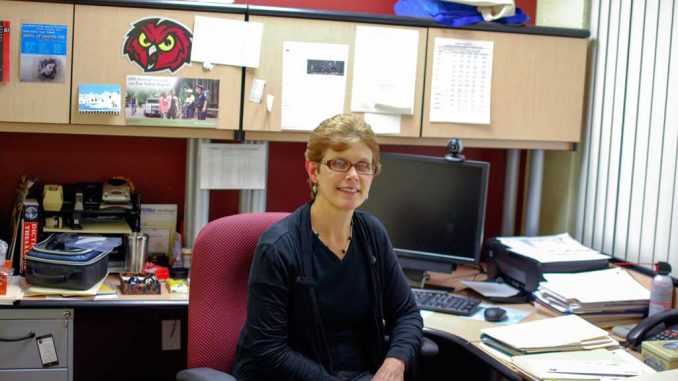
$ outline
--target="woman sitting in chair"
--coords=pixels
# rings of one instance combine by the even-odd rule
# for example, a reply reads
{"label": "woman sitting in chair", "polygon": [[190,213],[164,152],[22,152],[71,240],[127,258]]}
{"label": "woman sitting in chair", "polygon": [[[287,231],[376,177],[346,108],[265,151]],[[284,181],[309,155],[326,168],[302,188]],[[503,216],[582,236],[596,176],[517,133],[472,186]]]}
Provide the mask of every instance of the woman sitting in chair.
{"label": "woman sitting in chair", "polygon": [[324,121],[312,132],[307,146],[305,166],[312,192],[312,200],[269,229],[259,240],[250,274],[248,294],[248,316],[239,341],[234,374],[239,381],[260,380],[403,380],[406,369],[415,361],[422,341],[422,320],[383,225],[372,215],[356,210],[367,198],[373,180],[380,170],[378,146],[375,135],[367,123],[351,115],[338,115]]}

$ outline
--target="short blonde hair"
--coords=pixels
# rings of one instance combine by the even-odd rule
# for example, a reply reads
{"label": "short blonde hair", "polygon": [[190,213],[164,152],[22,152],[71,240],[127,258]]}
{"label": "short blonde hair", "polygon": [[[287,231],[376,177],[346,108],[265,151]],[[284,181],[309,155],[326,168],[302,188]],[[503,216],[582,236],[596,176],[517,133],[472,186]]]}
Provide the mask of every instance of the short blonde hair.
{"label": "short blonde hair", "polygon": [[376,137],[370,125],[360,118],[351,114],[338,114],[322,122],[314,129],[309,138],[305,155],[306,160],[316,162],[320,162],[324,156],[328,149],[340,152],[348,149],[350,144],[362,142],[372,151],[372,164],[376,166],[378,175],[380,168],[380,159],[379,146]]}

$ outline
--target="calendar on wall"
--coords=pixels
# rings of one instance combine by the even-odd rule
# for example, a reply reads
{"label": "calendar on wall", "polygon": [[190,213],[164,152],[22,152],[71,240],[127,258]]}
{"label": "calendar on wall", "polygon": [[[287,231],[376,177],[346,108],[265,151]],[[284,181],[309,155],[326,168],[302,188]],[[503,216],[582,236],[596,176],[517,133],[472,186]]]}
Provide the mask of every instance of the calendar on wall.
{"label": "calendar on wall", "polygon": [[430,122],[443,122],[481,124],[490,124],[491,90],[494,41],[465,40],[444,38],[436,38],[434,50],[430,113]]}

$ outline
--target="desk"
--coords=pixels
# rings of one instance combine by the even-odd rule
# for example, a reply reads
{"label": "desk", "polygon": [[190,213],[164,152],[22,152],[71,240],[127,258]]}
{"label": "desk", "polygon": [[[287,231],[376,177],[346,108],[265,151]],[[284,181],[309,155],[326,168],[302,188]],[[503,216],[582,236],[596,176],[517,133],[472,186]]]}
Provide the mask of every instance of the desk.
{"label": "desk", "polygon": [[[491,353],[485,350],[481,344],[480,335],[482,329],[499,325],[499,324],[452,315],[439,313],[433,313],[425,317],[424,323],[426,336],[435,341],[441,348],[442,364],[438,366],[424,363],[424,367],[442,368],[447,365],[449,371],[450,364],[459,364],[460,379],[484,379],[493,380],[502,378],[514,381],[524,380],[516,369],[509,363],[503,361]],[[429,282],[436,286],[455,287],[455,293],[478,298],[478,294],[469,294],[465,286],[458,282],[462,279],[484,279],[477,269],[462,267],[452,274],[441,274],[431,273]],[[501,307],[520,309],[532,312],[522,322],[541,319],[550,317],[541,314],[530,304],[525,303],[521,304],[502,304]],[[492,368],[481,374],[475,373],[469,374],[469,366]],[[450,356],[461,356],[460,361],[451,361],[446,358]],[[639,359],[641,355],[637,352],[630,352]],[[624,338],[611,336],[619,341]],[[638,278],[644,285],[644,279]],[[467,358],[470,354],[474,358]],[[425,371],[427,378],[429,372]]]}
{"label": "desk", "polygon": [[[10,305],[0,305],[0,309],[73,309],[73,380],[78,381],[95,380],[99,381],[135,379],[134,375],[141,369],[147,380],[173,380],[177,372],[187,366],[187,314],[188,299],[187,295],[169,294],[163,283],[161,295],[122,295],[118,293],[117,298],[96,300],[92,297],[63,298],[25,297],[15,301]],[[162,350],[162,320],[179,321],[180,341],[182,347],[178,350]],[[109,283],[117,287],[119,283],[116,276],[109,276]]]}

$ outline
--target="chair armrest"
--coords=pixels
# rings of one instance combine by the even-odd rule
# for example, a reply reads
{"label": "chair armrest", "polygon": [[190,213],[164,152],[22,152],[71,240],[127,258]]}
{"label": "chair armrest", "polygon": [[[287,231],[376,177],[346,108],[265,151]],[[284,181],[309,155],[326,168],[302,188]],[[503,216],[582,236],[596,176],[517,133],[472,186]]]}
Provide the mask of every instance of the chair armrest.
{"label": "chair armrest", "polygon": [[439,352],[439,348],[437,344],[432,340],[426,337],[423,337],[422,345],[421,350],[421,356],[424,357],[433,357],[437,356]]}
{"label": "chair armrest", "polygon": [[209,368],[193,368],[180,371],[176,376],[176,381],[237,381],[234,377],[228,374]]}

